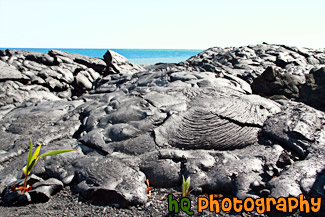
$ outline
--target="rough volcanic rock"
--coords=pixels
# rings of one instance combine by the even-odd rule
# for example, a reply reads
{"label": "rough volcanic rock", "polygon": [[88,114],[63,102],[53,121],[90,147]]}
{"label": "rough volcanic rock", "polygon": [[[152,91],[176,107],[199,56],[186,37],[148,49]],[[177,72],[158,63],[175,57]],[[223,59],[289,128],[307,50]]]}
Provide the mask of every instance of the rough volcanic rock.
{"label": "rough volcanic rock", "polygon": [[3,193],[2,200],[5,205],[25,205],[31,202],[31,197],[28,192],[22,193],[18,190],[19,191],[14,191],[8,190],[7,192]]}
{"label": "rough volcanic rock", "polygon": [[[22,80],[24,77],[22,73],[13,66],[10,65],[2,61],[0,61],[0,77],[1,81],[8,80]],[[26,79],[28,78],[26,77],[24,78]]]}
{"label": "rough volcanic rock", "polygon": [[[235,47],[222,48],[216,47],[208,49],[190,58],[186,61],[176,64],[161,64],[147,67],[148,70],[165,72],[168,74],[172,74],[171,79],[178,79],[182,80],[191,79],[191,72],[214,72],[216,77],[226,77],[230,82],[229,75],[241,78],[252,85],[253,93],[273,99],[291,99],[303,102],[320,110],[324,110],[324,86],[321,74],[323,74],[325,63],[325,52],[321,49],[315,49],[291,47],[284,45],[278,45],[263,43],[264,44]],[[210,85],[211,80],[205,80],[198,83],[199,86]]]}
{"label": "rough volcanic rock", "polygon": [[33,202],[44,202],[48,201],[51,197],[53,195],[59,191],[63,188],[63,183],[58,180],[54,178],[50,178],[50,179],[43,181],[38,182],[36,183],[32,186],[32,190],[28,192]]}
{"label": "rough volcanic rock", "polygon": [[325,57],[324,50],[319,49],[315,50],[307,48],[301,48],[269,44],[264,43],[260,45],[253,45],[240,47],[218,48],[219,47],[211,48],[185,61],[178,64],[166,64],[153,67],[148,67],[152,70],[167,71],[180,71],[178,74],[190,71],[213,72],[219,77],[226,73],[237,76],[252,84],[253,92],[257,94],[275,99],[285,98],[303,102],[323,111],[324,103],[324,87],[321,74],[323,74],[325,63]]}
{"label": "rough volcanic rock", "polygon": [[325,76],[324,78],[325,72],[325,67],[314,67],[306,77],[306,82],[298,88],[300,88],[300,96],[298,100],[316,108],[324,111],[325,105]]}
{"label": "rough volcanic rock", "polygon": [[283,45],[278,45],[263,43],[263,44],[235,47],[230,47],[224,48],[216,47],[210,48],[190,58],[186,61],[176,64],[164,64],[147,67],[154,71],[187,71],[214,72],[218,74],[222,72],[226,72],[242,78],[247,82],[252,83],[253,79],[262,74],[265,69],[270,66],[274,67],[281,72],[295,75],[302,77],[306,74],[315,66],[325,64],[325,57],[324,50],[317,50],[306,48],[291,47]]}
{"label": "rough volcanic rock", "polygon": [[267,97],[274,99],[290,99],[303,102],[318,109],[323,110],[325,105],[324,102],[325,99],[324,96],[325,89],[324,84],[325,67],[318,68],[314,68],[307,74],[303,78],[290,74],[282,74],[275,68],[269,67],[258,77],[253,81],[252,85],[252,89],[254,93]]}
{"label": "rough volcanic rock", "polygon": [[159,146],[163,146],[166,144],[176,147],[187,149],[208,149],[229,150],[243,147],[257,142],[257,136],[259,131],[267,117],[280,110],[275,103],[269,102],[264,103],[263,100],[253,102],[248,98],[253,98],[257,96],[250,95],[252,97],[235,98],[230,97],[202,98],[197,100],[193,100],[191,104],[187,106],[189,109],[179,115],[173,115],[162,125],[155,130],[156,141]]}
{"label": "rough volcanic rock", "polygon": [[[321,173],[324,168],[325,140],[324,124],[325,118],[324,113],[314,109],[301,103],[295,103],[291,102],[284,106],[281,112],[266,121],[262,131],[262,134],[273,139],[284,147],[285,149],[290,150],[302,160],[296,162],[286,170],[282,172],[280,176],[273,179],[269,182],[271,189],[271,195],[276,197],[283,196],[296,196],[302,193],[306,194],[310,194],[311,189],[316,180],[317,176]],[[324,192],[320,194],[324,198]]]}
{"label": "rough volcanic rock", "polygon": [[[56,191],[49,190],[50,182],[46,184],[47,180],[68,185],[85,200],[121,207],[147,203],[145,179],[149,179],[150,187],[167,189],[168,194],[171,190],[181,191],[182,176],[191,177],[191,186],[197,194],[221,193],[230,197],[246,198],[293,196],[303,193],[307,197],[318,196],[324,198],[325,113],[305,105],[302,97],[312,98],[310,94],[314,92],[322,96],[323,68],[311,70],[314,66],[324,64],[324,52],[308,49],[298,49],[291,47],[265,44],[238,48],[212,48],[182,63],[176,64],[164,64],[142,68],[120,59],[119,74],[103,76],[104,65],[102,60],[56,51],[43,55],[21,51],[0,51],[0,68],[12,73],[0,73],[2,87],[9,84],[8,91],[16,84],[18,89],[12,89],[12,98],[7,103],[5,94],[1,95],[0,118],[1,142],[0,161],[0,190],[5,193],[11,183],[24,178],[21,170],[27,158],[28,138],[32,137],[35,144],[44,143],[44,151],[74,147],[77,151],[47,158],[36,165],[32,173],[45,180],[43,195],[50,199]],[[45,88],[45,92],[52,94],[55,99],[42,97],[32,98],[30,92],[21,98],[19,85],[29,87],[35,86]],[[20,197],[19,193],[7,192],[10,197],[1,199],[11,202]],[[270,100],[252,93],[251,82],[261,95],[270,96]],[[72,90],[68,98],[59,95],[66,90]],[[299,104],[286,99],[294,100],[301,99]],[[33,201],[33,192],[30,198],[22,201]],[[66,101],[58,98],[71,99]],[[62,77],[57,79],[61,72]]]}
{"label": "rough volcanic rock", "polygon": [[[40,100],[51,101],[62,99],[72,99],[72,97],[77,97],[90,90],[95,89],[98,79],[102,77],[107,64],[101,59],[88,57],[83,55],[71,54],[61,51],[53,50],[46,54],[28,51],[7,50],[2,52],[0,59],[0,80],[2,84],[0,87],[0,107],[3,106],[20,103],[31,98],[35,98]],[[119,69],[122,74],[132,74],[141,70],[141,66],[131,63],[125,58],[115,52],[111,51],[113,59],[112,62]]]}
{"label": "rough volcanic rock", "polygon": [[[160,187],[164,185],[173,186],[177,185],[181,187],[181,173],[186,177],[191,177],[191,185],[197,193],[220,193],[228,195],[235,195],[240,198],[251,197],[257,197],[261,195],[260,190],[266,189],[266,184],[265,165],[275,165],[278,158],[284,150],[281,146],[277,145],[271,146],[265,146],[257,145],[248,146],[243,148],[230,151],[198,150],[190,150],[162,149],[157,152],[151,152],[143,161],[141,165],[141,169],[151,181],[152,186],[156,187]],[[264,188],[257,190],[251,188],[252,184],[257,181],[264,183]],[[176,171],[178,167],[178,174]]]}
{"label": "rough volcanic rock", "polygon": [[252,84],[252,88],[253,92],[259,94],[263,96],[271,96],[272,98],[279,97],[277,98],[298,99],[299,97],[299,86],[304,83],[303,82],[299,80],[300,79],[296,76],[289,74],[280,74],[277,70],[276,68],[268,67],[263,73],[263,74],[254,80]]}
{"label": "rough volcanic rock", "polygon": [[270,137],[271,137],[295,152],[302,158],[305,158],[308,153],[312,151],[311,148],[315,141],[321,142],[318,137],[322,127],[322,119],[324,119],[323,114],[312,108],[305,105],[301,103],[291,103],[282,108],[281,112],[274,116],[268,119],[263,127],[263,133]]}
{"label": "rough volcanic rock", "polygon": [[[106,67],[106,66],[105,62],[101,59],[97,58],[93,58],[86,56],[77,54],[73,54],[57,50],[48,51],[51,56],[56,56],[59,62],[62,62],[71,63],[71,61],[75,64],[80,64],[86,66],[87,68],[91,68],[97,72],[103,72]],[[113,51],[109,51],[112,55],[112,63],[118,68],[120,72],[128,73],[132,73],[137,72],[143,69],[142,67],[136,64],[129,62],[128,59]]]}
{"label": "rough volcanic rock", "polygon": [[[310,70],[314,65],[325,64],[325,57],[323,51],[315,50],[304,48],[289,47],[284,45],[261,44],[259,45],[245,46],[241,47],[219,48],[211,48],[191,58],[184,63],[189,65],[191,67],[197,67],[202,70],[211,71],[206,69],[212,69],[216,72],[224,70],[232,74],[238,75],[243,78],[247,75],[254,77],[261,74],[268,66],[273,66],[290,74],[294,74],[302,76]],[[248,78],[244,80],[251,81],[248,76]]]}
{"label": "rough volcanic rock", "polygon": [[[10,183],[21,178],[23,174],[21,169],[26,163],[27,155],[27,151],[29,147],[29,138],[31,138],[37,143],[43,143],[43,150],[45,150],[52,145],[55,150],[56,145],[55,141],[63,140],[65,138],[72,138],[79,128],[81,124],[79,120],[79,115],[81,107],[82,101],[74,101],[70,102],[64,101],[54,101],[52,102],[30,103],[25,106],[15,108],[0,121],[1,137],[1,151],[0,160],[1,164],[7,167],[1,167],[0,176],[1,177],[0,190],[1,191]],[[74,145],[70,145],[72,140],[66,144],[59,148],[62,149],[67,149],[74,148],[77,142],[71,143]],[[35,166],[36,171],[38,166],[42,165],[42,161]],[[68,152],[65,156],[69,156]]]}
{"label": "rough volcanic rock", "polygon": [[86,157],[88,158],[79,159],[74,163],[75,173],[77,177],[78,185],[78,190],[87,200],[100,201],[101,203],[112,204],[119,204],[119,206],[124,208],[130,205],[143,204],[147,201],[145,179],[145,175],[138,170],[135,169],[122,162],[118,159],[114,159],[113,157],[106,158],[92,157]]}
{"label": "rough volcanic rock", "polygon": [[[144,161],[140,168],[146,175],[146,178],[150,180],[150,185],[156,187],[176,187],[180,185],[181,178],[180,173],[181,163],[179,162],[175,162],[171,159],[156,159],[154,160],[148,160]],[[157,152],[151,152],[153,154]]]}

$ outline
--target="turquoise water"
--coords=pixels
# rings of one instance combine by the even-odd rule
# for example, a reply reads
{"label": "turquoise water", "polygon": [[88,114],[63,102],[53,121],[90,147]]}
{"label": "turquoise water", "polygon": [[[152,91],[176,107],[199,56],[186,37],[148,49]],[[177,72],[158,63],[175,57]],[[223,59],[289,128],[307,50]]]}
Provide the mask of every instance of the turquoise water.
{"label": "turquoise water", "polygon": [[[147,64],[149,65],[159,63],[176,63],[187,60],[189,58],[199,53],[204,50],[192,50],[170,49],[110,49],[124,56],[134,63],[139,64]],[[10,49],[21,50],[38,51],[36,52],[46,53],[50,50],[60,50],[71,53],[75,53],[84,55],[92,57],[103,58],[103,56],[108,49],[69,49],[63,48],[65,49],[55,48],[8,48]],[[3,50],[7,48],[0,48]]]}

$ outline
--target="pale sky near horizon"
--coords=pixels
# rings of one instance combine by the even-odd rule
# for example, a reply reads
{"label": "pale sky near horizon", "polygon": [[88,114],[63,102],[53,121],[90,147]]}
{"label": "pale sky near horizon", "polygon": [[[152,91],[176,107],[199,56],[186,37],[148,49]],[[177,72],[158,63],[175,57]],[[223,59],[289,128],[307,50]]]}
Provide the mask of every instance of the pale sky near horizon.
{"label": "pale sky near horizon", "polygon": [[275,0],[271,1],[261,0],[167,0],[162,1],[154,0],[58,0],[0,0],[1,17],[0,22],[0,47],[5,48],[101,48],[196,49],[205,49],[216,46],[222,47],[233,46],[243,46],[251,44],[258,44],[264,42],[275,44],[283,44],[301,47],[325,48],[325,0]]}

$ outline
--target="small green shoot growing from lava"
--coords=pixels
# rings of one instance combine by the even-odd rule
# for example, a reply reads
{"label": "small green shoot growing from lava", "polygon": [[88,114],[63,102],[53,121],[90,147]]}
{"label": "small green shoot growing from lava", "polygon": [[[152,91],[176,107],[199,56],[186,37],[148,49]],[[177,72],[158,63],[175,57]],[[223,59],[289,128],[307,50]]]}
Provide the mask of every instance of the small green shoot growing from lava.
{"label": "small green shoot growing from lava", "polygon": [[26,165],[23,169],[24,174],[25,176],[24,183],[22,188],[19,188],[23,194],[26,190],[30,190],[30,187],[27,187],[27,180],[28,176],[31,172],[36,163],[39,162],[40,158],[50,156],[61,154],[67,152],[76,151],[73,149],[66,149],[56,150],[50,151],[39,156],[38,157],[42,144],[40,144],[34,152],[35,153],[31,153],[33,152],[32,147],[33,146],[32,139],[30,139],[30,147]]}
{"label": "small green shoot growing from lava", "polygon": [[183,179],[182,190],[182,197],[185,197],[187,196],[192,192],[188,189],[190,189],[190,177],[187,178],[185,182],[184,174],[183,176],[182,174]]}

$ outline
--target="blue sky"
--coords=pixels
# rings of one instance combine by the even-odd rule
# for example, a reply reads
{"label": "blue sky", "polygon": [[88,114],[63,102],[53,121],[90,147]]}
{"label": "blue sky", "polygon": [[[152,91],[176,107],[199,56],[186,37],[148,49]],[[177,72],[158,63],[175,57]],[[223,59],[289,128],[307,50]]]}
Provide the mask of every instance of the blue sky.
{"label": "blue sky", "polygon": [[163,0],[77,0],[0,0],[1,17],[0,22],[0,47],[43,48],[146,48],[175,49],[179,48],[188,49],[205,49],[215,46],[225,47],[258,44],[263,42],[292,45],[302,47],[325,48],[325,0],[275,0],[271,1],[259,0]]}

